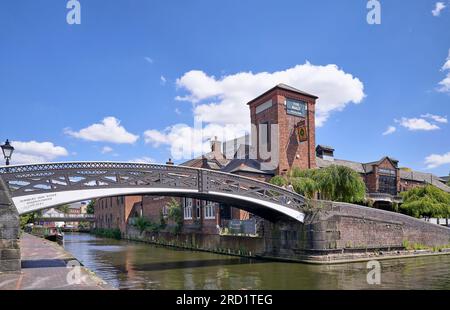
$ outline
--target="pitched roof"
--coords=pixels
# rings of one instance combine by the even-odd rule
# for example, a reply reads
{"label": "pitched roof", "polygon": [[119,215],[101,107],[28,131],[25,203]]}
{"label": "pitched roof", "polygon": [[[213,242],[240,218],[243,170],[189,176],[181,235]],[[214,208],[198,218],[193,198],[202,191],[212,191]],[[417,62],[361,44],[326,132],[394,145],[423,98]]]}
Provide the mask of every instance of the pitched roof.
{"label": "pitched roof", "polygon": [[263,169],[261,162],[258,161],[254,159],[234,159],[230,161],[230,162],[227,166],[222,169],[223,172],[233,173],[241,171],[244,172],[254,173],[259,174],[273,175],[275,171],[271,170],[267,170]]}
{"label": "pitched roof", "polygon": [[258,96],[247,103],[248,106],[250,104],[262,97],[276,89],[281,89],[293,92],[309,97],[316,99],[318,99],[318,97],[316,96],[300,90],[288,85],[281,83],[277,85]]}
{"label": "pitched roof", "polygon": [[361,163],[350,161],[338,159],[330,160],[325,160],[319,157],[316,157],[316,163],[319,168],[324,168],[333,165],[339,165],[347,167],[352,169],[359,173],[366,173],[364,165]]}
{"label": "pitched roof", "polygon": [[409,180],[419,182],[430,184],[431,184],[445,191],[450,193],[450,187],[446,185],[442,182],[442,178],[436,176],[430,173],[426,173],[417,171],[410,170],[412,171],[406,171],[401,169],[400,172],[400,178],[405,180]]}

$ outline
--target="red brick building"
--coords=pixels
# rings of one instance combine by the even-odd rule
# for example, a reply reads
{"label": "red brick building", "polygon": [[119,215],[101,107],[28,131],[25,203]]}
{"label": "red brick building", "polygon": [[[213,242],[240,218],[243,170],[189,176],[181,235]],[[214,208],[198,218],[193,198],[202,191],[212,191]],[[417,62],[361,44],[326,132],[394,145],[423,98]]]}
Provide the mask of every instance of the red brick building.
{"label": "red brick building", "polygon": [[[251,135],[222,143],[215,138],[211,143],[211,152],[190,160],[180,165],[185,166],[216,170],[240,175],[266,181],[275,175],[283,174],[295,167],[302,169],[323,168],[332,165],[340,165],[349,167],[360,174],[366,185],[368,198],[381,207],[400,201],[398,194],[415,186],[421,186],[430,183],[450,193],[450,188],[444,184],[443,180],[433,175],[399,168],[397,159],[386,156],[377,161],[364,163],[335,159],[333,147],[321,145],[316,146],[315,125],[315,105],[318,97],[286,85],[279,84],[249,102],[252,128]],[[95,205],[95,213],[97,221],[97,227],[125,229],[129,218],[143,216],[154,222],[160,221],[161,215],[167,217],[167,206],[171,197],[143,196],[100,198]],[[217,234],[231,222],[253,220],[254,216],[233,206],[187,198],[174,198],[183,207],[184,231],[211,234]],[[169,160],[168,164],[174,164]]]}

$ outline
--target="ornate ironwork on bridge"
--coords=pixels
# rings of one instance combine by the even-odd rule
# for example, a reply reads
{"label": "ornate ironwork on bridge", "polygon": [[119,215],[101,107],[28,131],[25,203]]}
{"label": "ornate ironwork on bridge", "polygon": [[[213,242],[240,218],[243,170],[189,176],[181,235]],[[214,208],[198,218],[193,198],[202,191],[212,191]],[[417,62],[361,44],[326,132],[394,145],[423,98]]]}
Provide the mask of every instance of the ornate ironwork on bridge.
{"label": "ornate ironwork on bridge", "polygon": [[220,202],[235,203],[244,209],[249,208],[256,214],[258,205],[263,213],[269,209],[295,218],[303,222],[303,209],[306,203],[305,198],[295,193],[271,184],[232,174],[197,168],[169,165],[105,162],[74,162],[70,163],[56,163],[0,167],[0,176],[20,214],[72,202],[101,197],[137,194],[155,194],[176,196],[197,197]]}

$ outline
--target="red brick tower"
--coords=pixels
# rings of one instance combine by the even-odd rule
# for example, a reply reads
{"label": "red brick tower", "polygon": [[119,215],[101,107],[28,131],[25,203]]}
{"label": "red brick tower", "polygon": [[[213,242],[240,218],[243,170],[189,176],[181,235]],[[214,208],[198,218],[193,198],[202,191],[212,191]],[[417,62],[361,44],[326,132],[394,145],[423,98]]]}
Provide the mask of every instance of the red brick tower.
{"label": "red brick tower", "polygon": [[[283,84],[279,84],[251,101],[247,104],[250,106],[252,129],[252,145],[258,145],[257,159],[261,161],[266,161],[267,156],[260,151],[267,150],[273,154],[274,151],[278,151],[278,164],[275,170],[275,174],[283,174],[294,167],[298,167],[302,169],[316,168],[315,153],[315,104],[318,97]],[[278,124],[278,132],[273,132],[273,124]],[[271,140],[278,139],[278,144]]]}

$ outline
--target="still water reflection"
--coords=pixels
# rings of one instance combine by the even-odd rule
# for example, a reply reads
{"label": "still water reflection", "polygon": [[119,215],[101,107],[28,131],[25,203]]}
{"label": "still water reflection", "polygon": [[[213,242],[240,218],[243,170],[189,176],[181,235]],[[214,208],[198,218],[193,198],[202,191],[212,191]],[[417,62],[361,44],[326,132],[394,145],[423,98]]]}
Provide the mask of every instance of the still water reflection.
{"label": "still water reflection", "polygon": [[367,271],[365,263],[358,263],[324,266],[293,263],[272,262],[220,255],[209,253],[180,250],[155,246],[147,244],[107,239],[85,234],[65,234],[64,247],[88,268],[115,287],[122,289],[395,289],[450,289],[450,255],[419,258],[382,261],[381,285],[368,285],[366,279]]}

